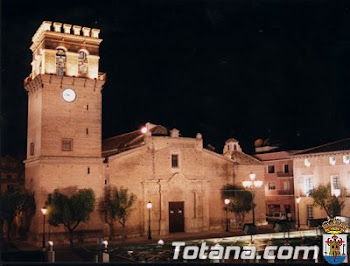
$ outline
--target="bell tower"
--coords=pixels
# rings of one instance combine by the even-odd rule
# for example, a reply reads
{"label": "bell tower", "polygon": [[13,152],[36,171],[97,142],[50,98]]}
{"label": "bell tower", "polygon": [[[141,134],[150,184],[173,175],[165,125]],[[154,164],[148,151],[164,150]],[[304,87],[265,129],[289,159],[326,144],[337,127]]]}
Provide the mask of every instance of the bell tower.
{"label": "bell tower", "polygon": [[[32,190],[35,195],[37,210],[31,225],[33,236],[40,234],[42,230],[42,215],[40,210],[44,205],[48,195],[55,189],[70,190],[85,188],[92,188],[95,192],[96,199],[101,195],[104,183],[102,155],[101,157],[102,101],[102,90],[106,77],[104,73],[99,72],[99,46],[102,41],[99,37],[100,30],[55,22],[44,21],[33,37],[30,48],[33,54],[32,64],[32,71],[23,83],[28,95],[28,121],[27,144],[27,156],[25,163],[26,188]],[[87,226],[88,229],[95,227],[93,218]]]}

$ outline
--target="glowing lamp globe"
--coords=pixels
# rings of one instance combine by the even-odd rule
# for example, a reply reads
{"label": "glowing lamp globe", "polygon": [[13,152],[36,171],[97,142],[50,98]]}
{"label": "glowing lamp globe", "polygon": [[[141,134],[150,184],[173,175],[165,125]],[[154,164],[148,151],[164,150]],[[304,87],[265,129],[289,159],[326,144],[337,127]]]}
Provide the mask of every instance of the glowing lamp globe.
{"label": "glowing lamp globe", "polygon": [[254,173],[250,173],[249,176],[252,181],[256,178],[256,174]]}
{"label": "glowing lamp globe", "polygon": [[47,210],[44,206],[41,210],[44,216],[45,214],[46,216]]}
{"label": "glowing lamp globe", "polygon": [[252,183],[251,181],[243,181],[242,184],[244,188],[248,188],[251,187]]}
{"label": "glowing lamp globe", "polygon": [[148,131],[146,126],[145,126],[141,128],[141,133],[146,134],[147,132]]}
{"label": "glowing lamp globe", "polygon": [[146,206],[148,210],[149,209],[152,209],[152,203],[150,202],[148,202]]}
{"label": "glowing lamp globe", "polygon": [[259,188],[263,185],[263,181],[254,181],[254,187]]}

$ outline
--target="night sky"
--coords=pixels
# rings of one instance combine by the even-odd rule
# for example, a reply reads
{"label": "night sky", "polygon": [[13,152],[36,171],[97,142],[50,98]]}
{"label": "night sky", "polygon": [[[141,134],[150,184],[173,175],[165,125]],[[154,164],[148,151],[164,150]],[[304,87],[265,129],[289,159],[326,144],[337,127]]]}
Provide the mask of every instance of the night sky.
{"label": "night sky", "polygon": [[100,71],[107,73],[107,82],[103,91],[103,136],[107,137],[134,130],[148,121],[171,128],[177,127],[183,136],[194,137],[197,132],[202,133],[206,145],[210,142],[220,153],[226,139],[233,137],[239,140],[244,151],[253,152],[253,141],[259,138],[282,142],[287,149],[304,148],[350,136],[350,106],[350,1],[250,0],[212,1],[111,1],[22,1],[4,0],[2,4],[2,121],[2,155],[24,156],[26,144],[27,110],[27,96],[23,87],[23,79],[30,74],[31,52],[29,48],[32,36],[44,20],[101,28]]}

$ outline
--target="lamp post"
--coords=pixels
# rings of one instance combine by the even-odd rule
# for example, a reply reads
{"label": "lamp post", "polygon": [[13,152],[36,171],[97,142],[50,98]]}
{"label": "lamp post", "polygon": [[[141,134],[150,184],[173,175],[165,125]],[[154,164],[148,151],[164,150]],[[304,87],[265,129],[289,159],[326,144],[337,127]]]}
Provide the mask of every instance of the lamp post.
{"label": "lamp post", "polygon": [[243,181],[242,184],[245,189],[249,189],[251,193],[252,197],[252,203],[251,201],[252,207],[253,225],[255,225],[255,208],[254,199],[255,195],[254,193],[254,189],[260,188],[263,184],[263,181],[255,180],[256,176],[256,174],[254,173],[250,173],[249,176],[250,180]]}
{"label": "lamp post", "polygon": [[297,207],[298,217],[297,215],[298,230],[300,230],[300,212],[299,205],[301,201],[301,197],[300,196],[296,198]]}
{"label": "lamp post", "polygon": [[150,240],[152,239],[151,232],[151,215],[152,203],[149,201],[146,206],[148,210],[149,215],[148,228],[148,239]]}
{"label": "lamp post", "polygon": [[41,209],[41,210],[43,214],[43,234],[42,245],[42,249],[45,249],[45,228],[46,216],[47,210],[45,206]]}
{"label": "lamp post", "polygon": [[228,206],[230,202],[230,201],[231,200],[226,198],[224,201],[224,202],[226,206],[226,232],[229,232],[229,227],[228,212]]}
{"label": "lamp post", "polygon": [[49,223],[48,228],[48,240],[51,241],[51,227]]}

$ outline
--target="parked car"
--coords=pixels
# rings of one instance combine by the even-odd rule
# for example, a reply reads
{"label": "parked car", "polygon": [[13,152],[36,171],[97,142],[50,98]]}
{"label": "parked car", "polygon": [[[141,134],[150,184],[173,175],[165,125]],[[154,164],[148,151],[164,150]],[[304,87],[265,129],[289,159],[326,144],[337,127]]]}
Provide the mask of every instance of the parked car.
{"label": "parked car", "polygon": [[266,218],[266,220],[269,222],[282,221],[287,220],[286,214],[283,212],[275,212],[271,215],[267,215]]}

